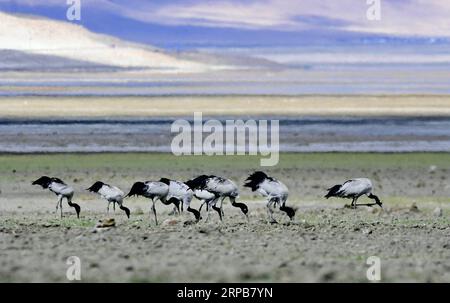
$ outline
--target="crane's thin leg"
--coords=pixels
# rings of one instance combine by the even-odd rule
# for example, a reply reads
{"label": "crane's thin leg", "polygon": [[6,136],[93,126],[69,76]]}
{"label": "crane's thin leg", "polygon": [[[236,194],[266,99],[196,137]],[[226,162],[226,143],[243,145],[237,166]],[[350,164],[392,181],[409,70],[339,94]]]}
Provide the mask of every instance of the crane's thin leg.
{"label": "crane's thin leg", "polygon": [[220,209],[221,217],[225,216],[224,215],[223,208],[223,202],[226,197],[222,197],[220,204]]}
{"label": "crane's thin leg", "polygon": [[220,221],[222,221],[223,220],[222,215],[221,208],[216,206],[219,198],[218,196],[217,198],[215,198],[211,204],[211,206],[219,215]]}
{"label": "crane's thin leg", "polygon": [[216,207],[216,205],[218,201],[219,197],[215,197],[217,198],[212,199],[209,204],[210,207],[208,211],[209,212],[211,208],[215,210],[219,215],[220,221],[222,221],[222,216],[220,210],[220,208],[218,207]]}
{"label": "crane's thin leg", "polygon": [[108,201],[107,208],[107,213],[109,214],[110,203],[112,202]]}
{"label": "crane's thin leg", "polygon": [[356,204],[358,199],[360,198],[358,197],[357,196],[354,200],[354,208],[356,209],[357,208],[357,204]]}
{"label": "crane's thin leg", "polygon": [[63,197],[61,197],[59,201],[60,201],[60,211],[61,219],[63,217],[63,213],[62,204]]}
{"label": "crane's thin leg", "polygon": [[154,217],[156,226],[157,225],[158,225],[156,210],[155,206],[155,202],[152,198],[152,210]]}
{"label": "crane's thin leg", "polygon": [[56,215],[57,215],[60,202],[61,197],[59,195],[58,198],[56,206]]}
{"label": "crane's thin leg", "polygon": [[[150,221],[151,223],[152,217],[152,207],[151,205],[149,215]],[[152,203],[152,205],[154,205],[154,201],[155,200],[151,199]]]}
{"label": "crane's thin leg", "polygon": [[113,201],[113,211],[115,214],[115,207],[116,203],[117,202]]}
{"label": "crane's thin leg", "polygon": [[351,205],[351,207],[355,209],[356,207],[356,200],[358,200],[354,197],[352,200]]}
{"label": "crane's thin leg", "polygon": [[270,221],[270,223],[279,223],[274,219],[273,215],[273,211],[271,207],[272,202],[274,204],[273,200],[271,199],[270,199],[267,204],[267,208]]}
{"label": "crane's thin leg", "polygon": [[210,214],[210,210],[211,209],[207,208],[207,216],[205,222],[209,222]]}

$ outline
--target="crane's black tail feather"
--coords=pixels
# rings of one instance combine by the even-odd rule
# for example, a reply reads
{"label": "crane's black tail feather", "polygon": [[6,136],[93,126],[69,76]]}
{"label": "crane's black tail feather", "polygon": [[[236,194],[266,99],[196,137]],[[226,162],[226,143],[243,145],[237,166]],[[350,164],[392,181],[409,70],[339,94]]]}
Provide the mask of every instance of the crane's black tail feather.
{"label": "crane's black tail feather", "polygon": [[336,196],[337,192],[340,190],[342,185],[336,185],[328,189],[328,193],[325,196],[325,198],[329,199],[327,198],[331,197]]}

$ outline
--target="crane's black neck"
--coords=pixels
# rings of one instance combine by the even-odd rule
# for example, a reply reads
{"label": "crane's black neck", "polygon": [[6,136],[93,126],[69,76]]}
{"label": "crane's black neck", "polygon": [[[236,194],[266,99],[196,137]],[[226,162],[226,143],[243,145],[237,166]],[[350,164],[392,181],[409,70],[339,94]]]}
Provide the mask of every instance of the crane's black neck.
{"label": "crane's black neck", "polygon": [[192,215],[194,215],[197,222],[202,219],[199,211],[190,207],[188,207],[187,210],[188,211],[192,213],[194,214]]}
{"label": "crane's black neck", "polygon": [[79,205],[75,203],[73,203],[70,201],[68,201],[68,205],[74,208],[75,208],[77,214],[77,218],[79,218],[80,213],[81,209]]}
{"label": "crane's black neck", "polygon": [[248,208],[246,204],[233,201],[232,201],[231,205],[235,207],[237,207],[241,209],[242,213],[244,213],[246,216],[248,212]]}
{"label": "crane's black neck", "polygon": [[379,198],[375,195],[374,194],[370,194],[368,197],[371,199],[375,200],[375,203],[381,207],[382,207],[382,203]]}
{"label": "crane's black neck", "polygon": [[128,219],[130,218],[130,211],[127,207],[120,205],[120,209],[124,211],[125,212]]}

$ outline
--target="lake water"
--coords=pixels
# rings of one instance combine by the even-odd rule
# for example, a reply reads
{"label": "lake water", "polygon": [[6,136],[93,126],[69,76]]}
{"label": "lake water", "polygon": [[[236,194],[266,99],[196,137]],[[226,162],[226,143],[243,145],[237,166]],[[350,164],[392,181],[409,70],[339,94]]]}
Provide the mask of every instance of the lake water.
{"label": "lake water", "polygon": [[[360,118],[350,117],[346,118],[306,117],[297,118],[287,117],[253,117],[259,119],[276,119],[280,121],[280,150],[294,152],[330,152],[334,151],[389,152],[418,152],[422,151],[443,152],[450,152],[450,118],[373,118]],[[170,152],[170,146],[172,139],[176,134],[170,132],[171,123],[177,118],[93,119],[0,119],[0,152],[7,153],[64,152]],[[221,117],[220,119],[224,124],[226,119],[234,119],[230,117]],[[192,117],[186,117],[188,121],[192,122]],[[203,117],[204,121],[209,118]],[[204,137],[209,134],[205,132]]]}

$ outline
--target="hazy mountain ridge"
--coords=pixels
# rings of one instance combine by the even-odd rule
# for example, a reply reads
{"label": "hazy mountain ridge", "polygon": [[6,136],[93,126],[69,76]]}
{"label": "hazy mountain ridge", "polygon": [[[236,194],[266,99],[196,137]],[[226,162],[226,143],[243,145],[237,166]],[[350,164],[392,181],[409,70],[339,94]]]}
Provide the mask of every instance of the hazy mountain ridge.
{"label": "hazy mountain ridge", "polygon": [[[33,16],[13,15],[0,12],[0,18],[2,25],[0,29],[0,50],[4,50],[21,52],[14,55],[14,63],[21,68],[25,68],[27,63],[38,62],[43,60],[48,63],[54,59],[53,66],[59,64],[63,67],[75,65],[79,66],[83,61],[88,68],[94,65],[127,68],[143,68],[182,72],[200,72],[211,68],[204,64],[175,57],[168,54],[161,50],[144,45],[126,42],[110,36],[93,33],[78,25]],[[34,63],[29,67],[37,67]],[[36,55],[45,57],[31,57]],[[3,62],[3,66],[10,64]],[[10,59],[12,53],[8,53]],[[23,62],[19,63],[21,57]],[[69,60],[64,63],[64,59]]]}
{"label": "hazy mountain ridge", "polygon": [[82,71],[109,71],[122,70],[124,69],[113,66],[92,63],[84,61],[68,59],[63,57],[49,55],[31,54],[26,52],[13,50],[0,50],[0,71],[55,71],[64,72],[77,70],[76,71],[84,70]]}

